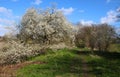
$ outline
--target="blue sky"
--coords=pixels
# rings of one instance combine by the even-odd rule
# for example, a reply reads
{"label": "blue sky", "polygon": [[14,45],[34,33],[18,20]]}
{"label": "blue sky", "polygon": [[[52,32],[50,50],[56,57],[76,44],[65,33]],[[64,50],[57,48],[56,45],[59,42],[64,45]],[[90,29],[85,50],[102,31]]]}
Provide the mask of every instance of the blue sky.
{"label": "blue sky", "polygon": [[74,23],[81,22],[82,24],[97,23],[108,23],[114,25],[118,28],[120,26],[120,22],[116,23],[113,19],[116,14],[116,10],[119,9],[120,9],[120,0],[0,0],[0,35],[4,35],[6,32],[10,32],[7,30],[12,29],[10,28],[14,26],[13,25],[17,23],[22,16],[28,8],[32,7],[39,8],[46,8],[52,5],[50,4],[52,3],[56,3],[59,10],[62,10],[65,15],[70,22]]}

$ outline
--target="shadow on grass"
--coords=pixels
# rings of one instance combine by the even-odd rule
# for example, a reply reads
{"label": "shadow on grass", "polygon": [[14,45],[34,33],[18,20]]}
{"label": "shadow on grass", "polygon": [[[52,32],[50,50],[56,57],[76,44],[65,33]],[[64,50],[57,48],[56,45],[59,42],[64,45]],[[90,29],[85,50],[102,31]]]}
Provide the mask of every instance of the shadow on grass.
{"label": "shadow on grass", "polygon": [[94,54],[102,57],[108,59],[119,59],[120,61],[120,53],[119,52],[115,52],[103,51],[94,51]]}
{"label": "shadow on grass", "polygon": [[73,49],[69,50],[69,51],[75,54],[82,55],[88,55],[92,53],[91,51],[87,50],[88,51],[84,50],[86,51],[82,50],[78,50]]}
{"label": "shadow on grass", "polygon": [[94,52],[90,51],[86,51],[76,50],[71,50],[72,53],[82,55],[90,55],[91,54],[100,56],[107,59],[120,59],[120,52],[116,52],[102,51],[92,51]]}
{"label": "shadow on grass", "polygon": [[119,70],[120,72],[120,67],[119,69],[120,64],[120,60],[117,60],[113,61],[115,60],[110,60],[106,59],[102,58],[104,59],[94,59],[88,62],[88,66],[91,67],[91,73],[95,75],[97,76],[95,77],[119,77],[120,75]]}
{"label": "shadow on grass", "polygon": [[[69,76],[76,77],[83,77],[82,74],[84,73],[88,74],[92,74],[96,76],[97,77],[119,77],[120,74],[118,73],[120,70],[119,65],[120,67],[120,53],[112,52],[106,52],[94,51],[94,54],[92,55],[97,55],[103,57],[102,59],[91,58],[91,59],[84,64],[82,61],[82,59],[86,59],[86,56],[87,58],[91,54],[93,53],[90,51],[82,51],[74,49],[70,50],[65,49],[65,50],[56,51],[54,52],[50,52],[42,57],[40,57],[36,60],[43,61],[47,62],[45,63],[47,64],[41,64],[33,65],[35,64],[27,66],[21,69],[20,70],[18,74],[18,77],[58,77],[56,76],[61,77],[71,77]],[[88,68],[83,69],[83,65],[86,65]],[[108,59],[114,59],[117,61],[110,60]],[[90,68],[92,69],[87,69]]]}
{"label": "shadow on grass", "polygon": [[92,68],[91,73],[92,73],[98,77],[120,77],[120,72],[119,74],[120,68],[120,53],[116,52],[112,52],[104,51],[105,52],[101,51],[94,51],[94,54],[92,55],[97,55],[101,57],[102,58],[95,58],[91,59],[88,63],[88,66]]}
{"label": "shadow on grass", "polygon": [[[87,60],[85,61],[89,61],[86,63],[88,68],[92,68],[87,70],[82,70],[82,72],[89,74],[91,74],[97,77],[120,77],[120,72],[119,74],[120,68],[120,53],[119,52],[115,52],[103,51],[93,51],[93,53],[90,51],[79,51],[79,50],[72,53],[79,54],[80,56],[83,55],[85,60],[88,56],[89,56],[89,60]],[[95,56],[98,55],[96,56],[100,56],[100,58],[92,57],[90,57],[91,54]]]}

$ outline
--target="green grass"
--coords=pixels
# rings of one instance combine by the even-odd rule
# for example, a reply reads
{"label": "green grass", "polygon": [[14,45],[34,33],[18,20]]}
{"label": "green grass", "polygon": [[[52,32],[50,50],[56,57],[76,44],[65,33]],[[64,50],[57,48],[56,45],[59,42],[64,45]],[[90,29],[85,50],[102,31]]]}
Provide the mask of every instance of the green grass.
{"label": "green grass", "polygon": [[32,61],[38,61],[45,62],[45,64],[35,64],[27,66],[23,68],[18,71],[18,77],[58,77],[56,76],[60,77],[58,76],[62,77],[60,76],[65,77],[79,77],[81,74],[81,60],[77,54],[71,53],[71,50],[65,49],[61,50],[55,51],[50,51],[45,55],[40,56],[33,58],[32,57]]}
{"label": "green grass", "polygon": [[120,53],[116,52],[102,52],[98,51],[100,52],[95,52],[95,55],[99,56],[101,58],[94,58],[96,57],[92,58],[91,59],[88,63],[90,68],[91,67],[92,68],[91,73],[92,73],[98,77],[120,77],[120,72],[119,74],[120,70]]}
{"label": "green grass", "polygon": [[[87,75],[90,77],[120,77],[120,72],[119,74],[120,68],[120,53],[116,52],[103,52],[97,51],[93,54],[87,49],[81,49],[75,48],[75,49],[68,50],[70,49],[65,49],[54,51],[50,50],[44,55],[43,55],[30,59],[30,61],[37,61],[44,62],[44,64],[33,64],[26,66],[25,67],[18,70],[17,75],[19,77],[84,77],[83,74],[87,72]],[[87,71],[81,70],[83,69],[83,65],[82,60],[84,60],[86,62],[87,66]]]}
{"label": "green grass", "polygon": [[113,52],[113,51],[118,52],[120,52],[120,44],[112,44],[109,49],[109,50]]}
{"label": "green grass", "polygon": [[88,62],[89,66],[89,67],[93,68],[91,69],[91,73],[97,76],[98,77],[120,77],[120,72],[119,74],[120,68],[120,62],[118,61],[111,61],[101,58],[103,59],[94,59]]}

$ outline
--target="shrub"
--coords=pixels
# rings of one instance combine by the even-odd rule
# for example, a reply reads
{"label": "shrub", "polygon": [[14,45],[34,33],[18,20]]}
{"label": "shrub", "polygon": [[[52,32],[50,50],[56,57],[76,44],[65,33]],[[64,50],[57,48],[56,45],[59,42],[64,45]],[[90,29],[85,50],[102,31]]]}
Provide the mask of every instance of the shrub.
{"label": "shrub", "polygon": [[29,58],[30,57],[32,57],[42,53],[42,51],[38,51],[34,50],[34,48],[28,45],[25,45],[19,42],[11,41],[10,43],[9,41],[7,45],[10,47],[4,47],[2,50],[4,51],[1,51],[0,56],[0,64],[9,64],[18,63],[23,61]]}

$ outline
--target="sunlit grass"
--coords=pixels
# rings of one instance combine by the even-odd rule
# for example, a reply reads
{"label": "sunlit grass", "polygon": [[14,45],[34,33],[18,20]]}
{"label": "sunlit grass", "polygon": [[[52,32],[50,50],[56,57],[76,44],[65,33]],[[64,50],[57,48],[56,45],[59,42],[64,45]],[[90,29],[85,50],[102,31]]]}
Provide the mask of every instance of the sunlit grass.
{"label": "sunlit grass", "polygon": [[54,51],[50,51],[45,55],[40,56],[35,58],[32,58],[32,61],[40,61],[46,63],[44,64],[35,64],[27,66],[23,68],[18,71],[18,77],[22,77],[20,76],[25,77],[58,77],[56,76],[60,77],[58,76],[62,77],[60,76],[65,77],[79,77],[81,74],[81,60],[77,54],[71,53],[68,49],[64,49],[62,50]]}
{"label": "sunlit grass", "polygon": [[[84,72],[83,70],[83,65],[82,61],[84,60],[86,63],[87,67],[87,75],[90,77],[119,77],[120,75],[119,70],[120,72],[120,62],[119,57],[120,53],[116,53],[106,52],[95,51],[94,54],[87,50],[85,51],[86,50],[82,51],[81,49],[74,48],[76,49],[70,49],[72,50],[66,49],[58,50],[52,51],[54,50],[48,50],[48,52],[46,54],[30,59],[30,61],[36,61],[45,62],[42,64],[33,64],[26,66],[23,68],[19,69],[17,74],[18,76],[19,77],[84,77],[85,70]],[[116,55],[117,54],[119,55]]]}

